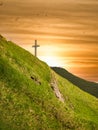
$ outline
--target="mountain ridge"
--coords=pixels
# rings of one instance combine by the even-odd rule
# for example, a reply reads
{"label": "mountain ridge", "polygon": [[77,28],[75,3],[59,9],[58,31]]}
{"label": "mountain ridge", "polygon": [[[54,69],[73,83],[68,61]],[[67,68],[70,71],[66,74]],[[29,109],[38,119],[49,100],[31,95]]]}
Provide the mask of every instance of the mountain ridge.
{"label": "mountain ridge", "polygon": [[84,79],[78,77],[69,72],[63,68],[57,67],[51,67],[55,72],[64,78],[65,78],[78,87],[84,91],[89,93],[94,96],[98,98],[98,83],[91,82]]}

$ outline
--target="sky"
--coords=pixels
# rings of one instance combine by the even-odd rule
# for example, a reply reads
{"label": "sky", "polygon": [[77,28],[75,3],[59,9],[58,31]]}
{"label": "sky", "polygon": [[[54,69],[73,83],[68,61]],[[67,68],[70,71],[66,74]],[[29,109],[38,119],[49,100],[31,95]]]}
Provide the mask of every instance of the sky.
{"label": "sky", "polygon": [[65,68],[65,69],[74,74],[80,77],[90,81],[98,82],[98,0],[48,0],[50,1],[42,0],[22,0],[24,1],[16,0],[0,0],[0,34],[7,38],[9,40],[14,42],[18,45],[29,51],[33,54],[34,54],[34,48],[32,48],[32,44],[33,46],[36,39],[37,41],[40,46],[37,52],[38,58],[46,62],[51,66],[56,66]]}

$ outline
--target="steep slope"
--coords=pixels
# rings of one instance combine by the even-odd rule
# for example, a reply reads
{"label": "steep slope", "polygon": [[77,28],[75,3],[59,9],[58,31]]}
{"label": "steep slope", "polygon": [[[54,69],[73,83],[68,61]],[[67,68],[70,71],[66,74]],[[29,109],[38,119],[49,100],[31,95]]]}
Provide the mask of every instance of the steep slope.
{"label": "steep slope", "polygon": [[67,130],[71,129],[80,130],[97,130],[98,128],[98,99],[82,91],[72,84],[67,80],[61,77],[52,71],[46,64],[35,57],[28,52],[11,42],[0,36],[0,130],[17,130],[15,129],[24,130]]}
{"label": "steep slope", "polygon": [[75,85],[81,89],[89,93],[98,98],[98,83],[90,82],[80,78],[70,73],[64,69],[59,67],[52,67],[52,68],[55,72],[63,77],[68,80]]}

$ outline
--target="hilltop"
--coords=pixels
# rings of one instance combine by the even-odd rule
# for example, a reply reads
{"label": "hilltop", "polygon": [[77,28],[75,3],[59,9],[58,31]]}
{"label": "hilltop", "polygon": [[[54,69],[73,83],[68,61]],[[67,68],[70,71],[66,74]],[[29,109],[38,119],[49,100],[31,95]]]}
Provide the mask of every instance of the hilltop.
{"label": "hilltop", "polygon": [[11,41],[7,41],[4,37],[0,36],[0,130],[18,130],[16,129],[23,130],[97,130],[98,128],[98,99],[95,97],[83,91],[76,86],[65,78],[64,78],[57,74],[45,63],[41,61],[27,51],[21,48],[12,42]]}

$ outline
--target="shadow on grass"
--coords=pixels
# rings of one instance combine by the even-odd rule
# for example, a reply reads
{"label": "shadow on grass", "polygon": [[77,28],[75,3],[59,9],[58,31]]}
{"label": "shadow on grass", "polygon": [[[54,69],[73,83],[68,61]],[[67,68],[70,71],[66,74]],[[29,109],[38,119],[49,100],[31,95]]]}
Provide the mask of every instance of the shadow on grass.
{"label": "shadow on grass", "polygon": [[72,83],[84,91],[98,98],[98,83],[94,83],[94,82],[87,81],[76,76],[70,73],[64,69],[59,67],[51,67],[55,72],[64,78],[65,78]]}

